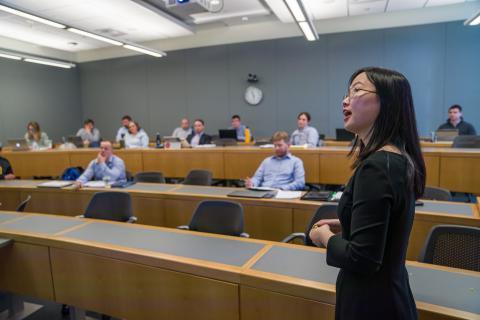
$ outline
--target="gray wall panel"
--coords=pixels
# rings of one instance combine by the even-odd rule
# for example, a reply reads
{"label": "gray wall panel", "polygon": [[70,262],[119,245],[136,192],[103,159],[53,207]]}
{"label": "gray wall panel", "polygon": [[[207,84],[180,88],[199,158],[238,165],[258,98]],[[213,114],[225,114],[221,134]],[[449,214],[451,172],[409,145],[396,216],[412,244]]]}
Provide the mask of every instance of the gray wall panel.
{"label": "gray wall panel", "polygon": [[81,117],[78,69],[64,69],[4,59],[0,59],[0,140],[5,144],[7,139],[23,137],[26,130],[26,124],[31,120],[39,122],[43,130],[55,141],[60,141],[62,136],[67,135],[72,127],[76,127],[76,119]]}
{"label": "gray wall panel", "polygon": [[312,117],[311,125],[317,128],[320,133],[327,133],[328,127],[330,110],[328,100],[330,84],[328,80],[327,47],[327,41],[326,37],[321,37],[319,42],[308,42],[301,38],[294,38],[283,41],[277,43],[276,60],[276,67],[277,73],[276,77],[278,86],[278,128],[285,129],[291,134],[296,128],[296,118],[299,112],[306,111],[310,113]]}
{"label": "gray wall panel", "polygon": [[[278,106],[277,83],[271,80],[277,77],[278,72],[275,68],[275,54],[278,50],[275,42],[258,42],[238,44],[229,46],[228,55],[228,73],[229,95],[229,103],[228,118],[224,119],[223,125],[224,129],[230,125],[230,119],[233,114],[238,114],[242,117],[242,121],[252,129],[252,134],[257,137],[269,137],[278,127]],[[261,89],[263,93],[263,101],[258,105],[252,106],[247,103],[244,98],[246,88],[251,84],[247,82],[248,74],[253,73],[257,74],[259,81],[254,85]]]}
{"label": "gray wall panel", "polygon": [[409,80],[412,89],[416,112],[417,121],[420,132],[427,133],[435,130],[445,117],[443,110],[444,76],[445,70],[445,25],[437,25],[439,24],[397,29],[390,29],[385,31],[386,55],[386,67],[401,71]]}
{"label": "gray wall panel", "polygon": [[367,66],[382,66],[384,63],[384,30],[376,30],[374,31],[366,31],[351,33],[345,33],[328,35],[328,70],[329,92],[329,106],[330,110],[329,117],[329,131],[327,132],[330,136],[334,136],[335,132],[335,128],[343,128],[342,100],[346,92],[350,75],[359,68]]}
{"label": "gray wall panel", "polygon": [[447,110],[450,105],[455,104],[460,104],[463,108],[463,112],[465,120],[473,124],[478,134],[480,134],[480,82],[479,78],[480,74],[480,29],[478,26],[474,27],[465,27],[459,23],[447,23],[446,28],[445,92],[444,101],[442,107],[444,116],[442,120],[446,119]]}
{"label": "gray wall panel", "polygon": [[152,130],[150,133],[152,139],[157,131],[165,134],[170,135],[175,128],[179,126],[179,120],[188,115],[187,103],[188,99],[187,95],[188,89],[185,83],[186,68],[184,51],[177,51],[168,56],[168,59],[156,59],[152,58],[148,64],[147,77],[148,95],[149,125]]}

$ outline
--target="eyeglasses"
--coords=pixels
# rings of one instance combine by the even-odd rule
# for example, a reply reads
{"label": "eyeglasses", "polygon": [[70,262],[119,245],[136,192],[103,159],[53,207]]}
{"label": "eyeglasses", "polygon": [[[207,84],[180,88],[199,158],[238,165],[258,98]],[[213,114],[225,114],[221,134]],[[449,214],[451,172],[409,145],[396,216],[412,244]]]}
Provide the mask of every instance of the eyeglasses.
{"label": "eyeglasses", "polygon": [[344,99],[348,97],[351,101],[353,98],[363,96],[358,94],[359,91],[363,91],[369,93],[376,93],[374,94],[378,93],[375,91],[359,88],[349,88],[347,92],[343,98]]}

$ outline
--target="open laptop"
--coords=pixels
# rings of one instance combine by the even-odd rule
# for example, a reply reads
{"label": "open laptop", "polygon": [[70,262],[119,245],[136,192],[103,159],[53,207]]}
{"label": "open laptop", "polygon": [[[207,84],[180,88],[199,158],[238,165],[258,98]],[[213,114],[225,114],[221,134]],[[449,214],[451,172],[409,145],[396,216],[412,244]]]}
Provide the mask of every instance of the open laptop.
{"label": "open laptop", "polygon": [[13,152],[14,151],[27,151],[30,149],[26,140],[22,138],[20,139],[8,139],[7,142],[7,146],[11,148]]}
{"label": "open laptop", "polygon": [[352,141],[355,137],[355,135],[345,129],[341,128],[336,128],[336,140],[339,141]]}
{"label": "open laptop", "polygon": [[78,148],[83,148],[84,146],[82,138],[79,136],[68,136],[67,138],[67,142],[72,143],[74,145]]}
{"label": "open laptop", "polygon": [[237,140],[237,133],[235,129],[220,129],[219,132],[219,138],[222,139],[233,139]]}
{"label": "open laptop", "polygon": [[435,132],[437,142],[438,141],[453,141],[459,134],[459,130],[457,129],[440,129]]}

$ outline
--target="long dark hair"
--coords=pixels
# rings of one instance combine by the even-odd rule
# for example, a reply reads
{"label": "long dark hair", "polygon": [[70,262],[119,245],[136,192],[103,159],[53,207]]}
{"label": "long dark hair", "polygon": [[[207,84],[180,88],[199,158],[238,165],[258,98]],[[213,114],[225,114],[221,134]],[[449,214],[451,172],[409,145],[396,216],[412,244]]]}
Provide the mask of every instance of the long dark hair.
{"label": "long dark hair", "polygon": [[365,73],[370,82],[375,86],[377,94],[380,100],[380,109],[379,114],[369,133],[371,137],[366,145],[356,136],[349,156],[354,155],[358,149],[359,151],[352,168],[358,167],[366,158],[386,145],[391,144],[397,147],[407,159],[409,164],[408,169],[408,177],[416,199],[422,196],[425,188],[426,174],[425,164],[421,150],[417,128],[413,101],[410,84],[404,75],[396,71],[375,67],[367,67],[356,71],[349,79],[349,87],[355,78],[361,73]]}

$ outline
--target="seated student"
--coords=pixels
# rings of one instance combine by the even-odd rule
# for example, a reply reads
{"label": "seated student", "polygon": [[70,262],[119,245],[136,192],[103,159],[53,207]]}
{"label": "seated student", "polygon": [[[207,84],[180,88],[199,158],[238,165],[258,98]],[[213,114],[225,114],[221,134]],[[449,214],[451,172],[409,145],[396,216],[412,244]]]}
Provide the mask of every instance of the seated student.
{"label": "seated student", "polygon": [[235,129],[237,134],[237,140],[240,141],[245,141],[245,132],[247,127],[241,123],[241,119],[239,115],[233,115],[231,119],[231,127],[228,128],[231,129]]}
{"label": "seated student", "polygon": [[128,132],[129,123],[134,120],[128,115],[124,115],[121,120],[122,125],[118,130],[116,136],[116,142],[120,142],[126,135]]}
{"label": "seated student", "polygon": [[15,175],[13,174],[13,170],[8,159],[4,158],[0,156],[0,180],[11,180],[15,179]]}
{"label": "seated student", "polygon": [[108,177],[110,182],[126,182],[126,178],[125,165],[123,160],[113,154],[111,141],[102,141],[100,145],[100,151],[95,159],[90,162],[87,168],[79,178],[75,181],[74,187],[79,188],[88,181],[93,180],[102,180],[106,177]]}
{"label": "seated student", "polygon": [[302,190],[305,185],[305,173],[302,160],[292,155],[288,152],[289,146],[289,142],[288,132],[280,131],[274,134],[272,138],[275,151],[275,155],[267,158],[263,161],[252,178],[248,178],[244,181],[247,188],[254,187],[267,187],[276,188],[284,190]]}
{"label": "seated student", "polygon": [[303,145],[307,144],[309,148],[310,147],[317,147],[319,140],[319,135],[317,130],[313,127],[309,126],[311,119],[311,115],[307,112],[300,112],[297,117],[297,122],[298,128],[292,134],[290,142],[293,145]]}
{"label": "seated student", "polygon": [[182,118],[181,122],[180,127],[178,127],[173,131],[172,136],[178,138],[183,139],[187,139],[188,136],[192,133],[192,129],[190,125],[189,120],[186,118]]}
{"label": "seated student", "polygon": [[147,148],[149,143],[149,138],[146,132],[141,128],[137,122],[133,121],[132,120],[129,124],[129,130],[124,139],[125,139],[125,147],[128,148]]}
{"label": "seated student", "polygon": [[100,133],[98,129],[94,127],[94,121],[91,119],[86,119],[84,122],[84,127],[78,130],[77,134],[75,135],[81,137],[85,146],[96,147],[98,147],[100,140]]}
{"label": "seated student", "polygon": [[27,124],[27,131],[25,134],[25,139],[30,147],[34,149],[37,148],[48,147],[50,143],[50,141],[47,134],[46,133],[41,131],[39,124],[36,122],[32,121]]}
{"label": "seated student", "polygon": [[204,129],[204,121],[201,119],[196,119],[194,122],[194,132],[191,133],[187,138],[187,142],[193,147],[198,146],[196,145],[210,144],[212,139],[209,135],[205,134]]}
{"label": "seated student", "polygon": [[459,135],[476,135],[476,131],[472,124],[468,123],[463,120],[462,107],[456,104],[451,106],[448,110],[448,117],[447,122],[439,126],[437,130],[446,129],[459,129]]}

